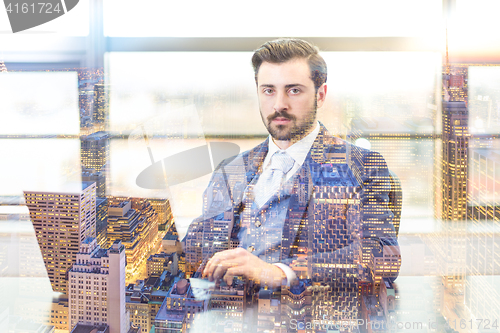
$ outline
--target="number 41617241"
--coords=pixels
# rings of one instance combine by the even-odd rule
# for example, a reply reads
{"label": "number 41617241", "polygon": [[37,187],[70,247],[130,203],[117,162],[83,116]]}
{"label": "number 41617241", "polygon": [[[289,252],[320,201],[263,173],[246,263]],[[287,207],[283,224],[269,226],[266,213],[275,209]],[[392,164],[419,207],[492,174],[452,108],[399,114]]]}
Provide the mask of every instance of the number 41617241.
{"label": "number 41617241", "polygon": [[460,319],[462,320],[458,321],[455,319],[448,322],[448,325],[452,328],[456,330],[457,328],[464,329],[469,329],[488,330],[492,329],[493,330],[497,330],[499,326],[498,323],[497,319],[493,320],[485,319],[477,319],[475,320],[471,319],[467,321],[464,319]]}
{"label": "number 41617241", "polygon": [[44,13],[46,14],[59,13],[63,10],[60,7],[60,3],[55,4],[55,6],[51,3],[37,2],[39,3],[30,3],[32,4],[24,3],[14,3],[16,4],[9,3],[6,9],[9,14],[13,12],[17,14],[22,13],[26,14],[29,13]]}

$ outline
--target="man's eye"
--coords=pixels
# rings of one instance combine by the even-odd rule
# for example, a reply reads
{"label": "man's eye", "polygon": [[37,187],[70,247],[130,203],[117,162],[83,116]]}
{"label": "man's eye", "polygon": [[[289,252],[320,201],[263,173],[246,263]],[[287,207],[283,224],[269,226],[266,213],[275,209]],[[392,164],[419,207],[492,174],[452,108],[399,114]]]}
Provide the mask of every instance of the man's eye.
{"label": "man's eye", "polygon": [[290,93],[294,95],[300,93],[300,90],[297,88],[293,88],[289,90]]}
{"label": "man's eye", "polygon": [[265,94],[269,95],[273,93],[273,90],[271,89],[264,89],[263,93],[264,91],[264,95]]}

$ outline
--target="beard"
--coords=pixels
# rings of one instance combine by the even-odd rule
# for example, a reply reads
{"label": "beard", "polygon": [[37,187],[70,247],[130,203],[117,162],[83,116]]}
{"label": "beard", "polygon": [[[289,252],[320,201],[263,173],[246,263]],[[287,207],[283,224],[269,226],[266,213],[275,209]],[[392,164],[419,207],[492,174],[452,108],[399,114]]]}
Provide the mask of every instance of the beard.
{"label": "beard", "polygon": [[[305,118],[298,120],[296,116],[285,111],[276,112],[268,116],[267,119],[262,118],[263,122],[273,139],[280,141],[298,141],[307,135],[314,126],[314,122],[316,118],[317,110],[317,100],[315,97],[314,103]],[[289,119],[290,123],[283,125],[273,125],[272,121],[279,117]]]}

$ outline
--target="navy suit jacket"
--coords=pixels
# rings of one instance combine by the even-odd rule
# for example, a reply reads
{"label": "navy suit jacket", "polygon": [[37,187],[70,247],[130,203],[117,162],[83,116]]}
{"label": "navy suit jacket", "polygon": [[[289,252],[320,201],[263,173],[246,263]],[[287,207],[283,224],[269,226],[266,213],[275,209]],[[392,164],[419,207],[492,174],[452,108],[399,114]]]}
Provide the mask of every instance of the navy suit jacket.
{"label": "navy suit jacket", "polygon": [[[391,177],[385,161],[379,153],[361,148],[330,135],[321,123],[320,130],[302,166],[293,177],[294,182],[286,219],[283,228],[280,249],[280,262],[290,266],[300,279],[306,279],[321,283],[329,283],[333,281],[346,281],[345,277],[371,280],[382,277],[396,278],[400,263],[399,251],[393,221],[394,215],[390,205]],[[214,252],[236,247],[238,243],[236,236],[242,224],[241,218],[244,205],[245,190],[249,184],[255,184],[261,172],[261,167],[268,150],[268,139],[256,147],[220,164],[214,172],[204,195],[203,215],[191,222],[183,242],[189,274],[199,270]],[[391,258],[391,271],[380,271],[384,258]]]}

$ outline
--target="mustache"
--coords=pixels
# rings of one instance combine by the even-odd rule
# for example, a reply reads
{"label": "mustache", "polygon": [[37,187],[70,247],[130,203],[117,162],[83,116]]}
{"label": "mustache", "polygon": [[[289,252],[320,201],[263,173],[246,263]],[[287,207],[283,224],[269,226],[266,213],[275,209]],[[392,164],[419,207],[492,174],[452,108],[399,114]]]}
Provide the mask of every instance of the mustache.
{"label": "mustache", "polygon": [[279,117],[285,118],[293,121],[297,119],[296,118],[294,115],[287,113],[287,111],[283,111],[279,112],[276,112],[268,116],[267,119],[269,123],[275,119]]}

